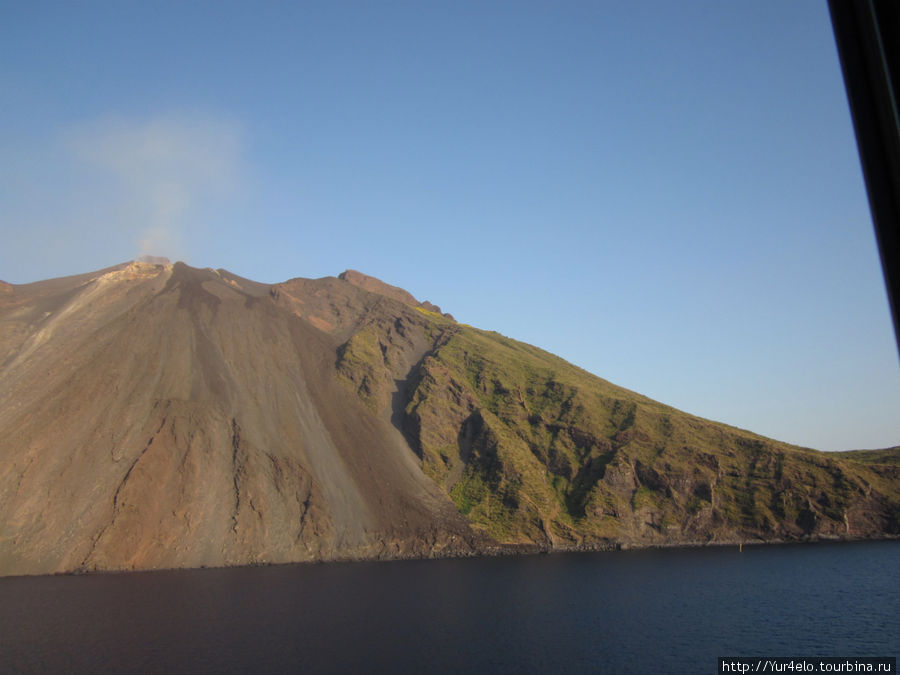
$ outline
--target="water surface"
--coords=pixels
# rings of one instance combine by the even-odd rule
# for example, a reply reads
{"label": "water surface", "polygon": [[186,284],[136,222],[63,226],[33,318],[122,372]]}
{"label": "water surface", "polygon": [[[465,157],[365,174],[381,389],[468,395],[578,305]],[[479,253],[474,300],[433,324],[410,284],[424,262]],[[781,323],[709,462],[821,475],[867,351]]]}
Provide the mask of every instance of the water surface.
{"label": "water surface", "polygon": [[900,542],[854,543],[695,549],[673,549],[452,560],[353,563],[100,575],[0,578],[0,667],[5,670],[244,672],[248,671],[359,672],[717,672],[717,656],[897,656],[900,651]]}

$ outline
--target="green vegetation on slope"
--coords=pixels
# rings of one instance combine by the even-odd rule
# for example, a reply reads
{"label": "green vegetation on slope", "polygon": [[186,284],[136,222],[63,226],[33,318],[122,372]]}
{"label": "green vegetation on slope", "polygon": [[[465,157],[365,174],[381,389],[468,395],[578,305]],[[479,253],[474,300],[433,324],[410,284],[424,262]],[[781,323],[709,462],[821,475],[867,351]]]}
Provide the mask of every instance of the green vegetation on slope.
{"label": "green vegetation on slope", "polygon": [[[823,453],[791,446],[735,428],[691,416],[614,385],[537,348],[492,333],[457,324],[420,310],[425,321],[417,328],[434,346],[408,378],[403,428],[420,458],[425,472],[448,492],[459,510],[475,526],[502,543],[556,547],[758,539],[795,539],[810,536],[864,536],[900,532],[900,503],[894,466],[900,456],[898,450],[869,453]],[[357,385],[362,400],[372,401],[373,384],[388,371],[375,325],[353,336],[342,349],[342,373]]]}
{"label": "green vegetation on slope", "polygon": [[834,453],[834,455],[856,462],[869,464],[900,466],[900,445],[896,447],[876,450],[859,450]]}

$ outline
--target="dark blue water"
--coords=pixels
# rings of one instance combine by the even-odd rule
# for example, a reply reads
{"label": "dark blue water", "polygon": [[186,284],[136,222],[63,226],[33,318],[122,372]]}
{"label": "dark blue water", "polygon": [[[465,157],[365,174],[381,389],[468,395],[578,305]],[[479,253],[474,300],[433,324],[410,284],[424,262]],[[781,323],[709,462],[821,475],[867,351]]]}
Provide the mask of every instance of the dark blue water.
{"label": "dark blue water", "polygon": [[716,673],[718,656],[897,656],[900,651],[900,542],[877,542],[718,549],[636,551],[459,560],[356,563],[86,576],[0,579],[0,669],[7,671],[278,672],[507,672]]}

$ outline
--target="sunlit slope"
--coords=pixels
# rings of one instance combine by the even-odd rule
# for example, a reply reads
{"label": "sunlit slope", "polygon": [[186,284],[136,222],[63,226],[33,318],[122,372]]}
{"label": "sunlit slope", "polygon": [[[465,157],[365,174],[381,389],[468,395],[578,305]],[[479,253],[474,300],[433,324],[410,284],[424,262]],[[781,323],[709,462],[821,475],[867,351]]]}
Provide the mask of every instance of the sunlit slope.
{"label": "sunlit slope", "polygon": [[792,446],[677,411],[596,377],[540,349],[461,324],[405,291],[356,272],[315,280],[297,278],[272,286],[240,278],[224,270],[196,269],[183,264],[127,263],[93,273],[23,285],[0,284],[0,575],[323,560],[464,555],[510,551],[835,537],[882,537],[900,534],[899,449],[828,454]]}
{"label": "sunlit slope", "polygon": [[[728,426],[691,416],[612,384],[535,347],[430,315],[430,334],[438,334],[434,348],[411,375],[403,409],[402,425],[426,472],[448,492],[459,509],[475,527],[504,543],[536,544],[542,547],[582,547],[727,541],[876,536],[899,533],[900,511],[898,492],[897,449],[870,453],[829,454],[795,447]],[[377,368],[379,349],[355,350],[360,372]]]}
{"label": "sunlit slope", "polygon": [[[337,341],[279,295],[278,290],[221,272],[177,265],[130,264],[88,275],[11,288],[0,307],[0,574],[244,564],[346,558],[395,557],[475,552],[474,536],[447,496],[425,476],[394,426],[372,414],[334,375]],[[377,310],[379,299],[340,281],[334,292],[322,284],[331,301],[360,315]]]}

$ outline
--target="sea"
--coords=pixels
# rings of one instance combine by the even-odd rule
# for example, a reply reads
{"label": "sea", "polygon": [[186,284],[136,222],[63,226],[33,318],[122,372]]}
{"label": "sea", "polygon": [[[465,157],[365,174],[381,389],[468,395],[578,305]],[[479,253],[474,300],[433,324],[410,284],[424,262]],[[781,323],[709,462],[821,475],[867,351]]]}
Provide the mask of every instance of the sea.
{"label": "sea", "polygon": [[900,541],[642,550],[413,561],[337,563],[89,575],[0,578],[0,672],[271,673],[717,673],[719,657],[897,656],[900,651]]}

